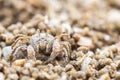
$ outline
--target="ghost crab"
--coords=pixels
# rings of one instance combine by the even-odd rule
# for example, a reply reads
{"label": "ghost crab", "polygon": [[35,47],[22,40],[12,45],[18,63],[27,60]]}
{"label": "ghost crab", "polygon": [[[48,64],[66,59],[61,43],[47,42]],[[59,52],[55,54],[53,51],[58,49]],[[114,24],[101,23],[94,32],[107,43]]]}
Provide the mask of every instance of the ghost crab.
{"label": "ghost crab", "polygon": [[[15,39],[15,43],[13,43],[12,48],[13,48],[12,57],[12,61],[14,61],[14,60],[23,58],[32,59],[37,60],[35,59],[40,59],[44,58],[45,60],[44,62],[45,64],[51,62],[56,59],[58,58],[62,58],[60,59],[63,60],[64,63],[67,63],[69,61],[70,55],[71,46],[68,40],[69,40],[70,36],[69,35],[64,33],[64,34],[59,35],[55,37],[50,34],[43,32],[40,33],[39,30],[37,33],[31,36],[27,36],[23,35],[18,36],[16,40]],[[38,57],[39,56],[41,57]]]}

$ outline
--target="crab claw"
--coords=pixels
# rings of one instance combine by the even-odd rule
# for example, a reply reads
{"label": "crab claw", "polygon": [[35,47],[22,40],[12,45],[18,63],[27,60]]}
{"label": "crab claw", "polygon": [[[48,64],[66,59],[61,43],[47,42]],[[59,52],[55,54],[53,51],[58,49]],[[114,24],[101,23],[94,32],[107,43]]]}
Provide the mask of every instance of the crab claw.
{"label": "crab claw", "polygon": [[48,60],[44,62],[46,64],[52,61],[57,57],[55,56],[58,56],[60,51],[62,50],[60,49],[61,47],[58,39],[56,39],[53,44],[52,52],[49,59]]}
{"label": "crab claw", "polygon": [[35,53],[35,52],[32,46],[30,45],[27,47],[28,59],[36,60]]}

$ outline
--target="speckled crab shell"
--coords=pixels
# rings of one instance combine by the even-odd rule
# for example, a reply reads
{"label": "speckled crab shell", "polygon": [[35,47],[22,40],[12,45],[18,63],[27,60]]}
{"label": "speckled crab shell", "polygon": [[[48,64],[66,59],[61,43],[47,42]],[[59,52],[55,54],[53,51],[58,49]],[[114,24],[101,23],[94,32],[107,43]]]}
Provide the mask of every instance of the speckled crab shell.
{"label": "speckled crab shell", "polygon": [[34,48],[35,52],[40,53],[40,52],[44,52],[46,54],[50,53],[52,49],[52,46],[54,41],[54,37],[51,35],[47,33],[41,32],[43,33],[37,33],[31,37],[30,41],[30,45]]}

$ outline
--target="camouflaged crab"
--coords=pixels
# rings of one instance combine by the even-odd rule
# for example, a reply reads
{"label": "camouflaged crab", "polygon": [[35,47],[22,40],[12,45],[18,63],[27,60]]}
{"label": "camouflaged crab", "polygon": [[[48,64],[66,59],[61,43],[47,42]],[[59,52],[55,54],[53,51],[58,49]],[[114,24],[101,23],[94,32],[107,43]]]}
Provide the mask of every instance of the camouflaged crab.
{"label": "camouflaged crab", "polygon": [[[13,50],[12,55],[12,61],[15,61],[13,60],[24,58],[36,60],[37,59],[43,59],[45,60],[44,63],[48,63],[52,61],[57,58],[61,58],[66,64],[69,61],[70,55],[71,46],[68,40],[67,42],[67,39],[69,39],[69,35],[65,34],[61,34],[61,35],[55,37],[50,34],[43,32],[39,33],[41,32],[37,32],[37,33],[31,36],[28,36],[22,35],[18,37],[17,38],[13,44],[12,46]],[[61,38],[64,38],[64,40],[61,40]]]}

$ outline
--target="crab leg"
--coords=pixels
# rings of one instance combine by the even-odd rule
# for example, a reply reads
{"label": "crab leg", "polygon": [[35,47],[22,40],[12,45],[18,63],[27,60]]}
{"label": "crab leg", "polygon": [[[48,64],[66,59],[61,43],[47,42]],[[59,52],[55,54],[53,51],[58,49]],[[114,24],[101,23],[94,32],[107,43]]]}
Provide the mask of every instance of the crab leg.
{"label": "crab leg", "polygon": [[55,53],[57,52],[52,52],[49,59],[48,60],[44,62],[46,64],[54,60],[56,57],[57,56],[59,55],[59,52]]}

